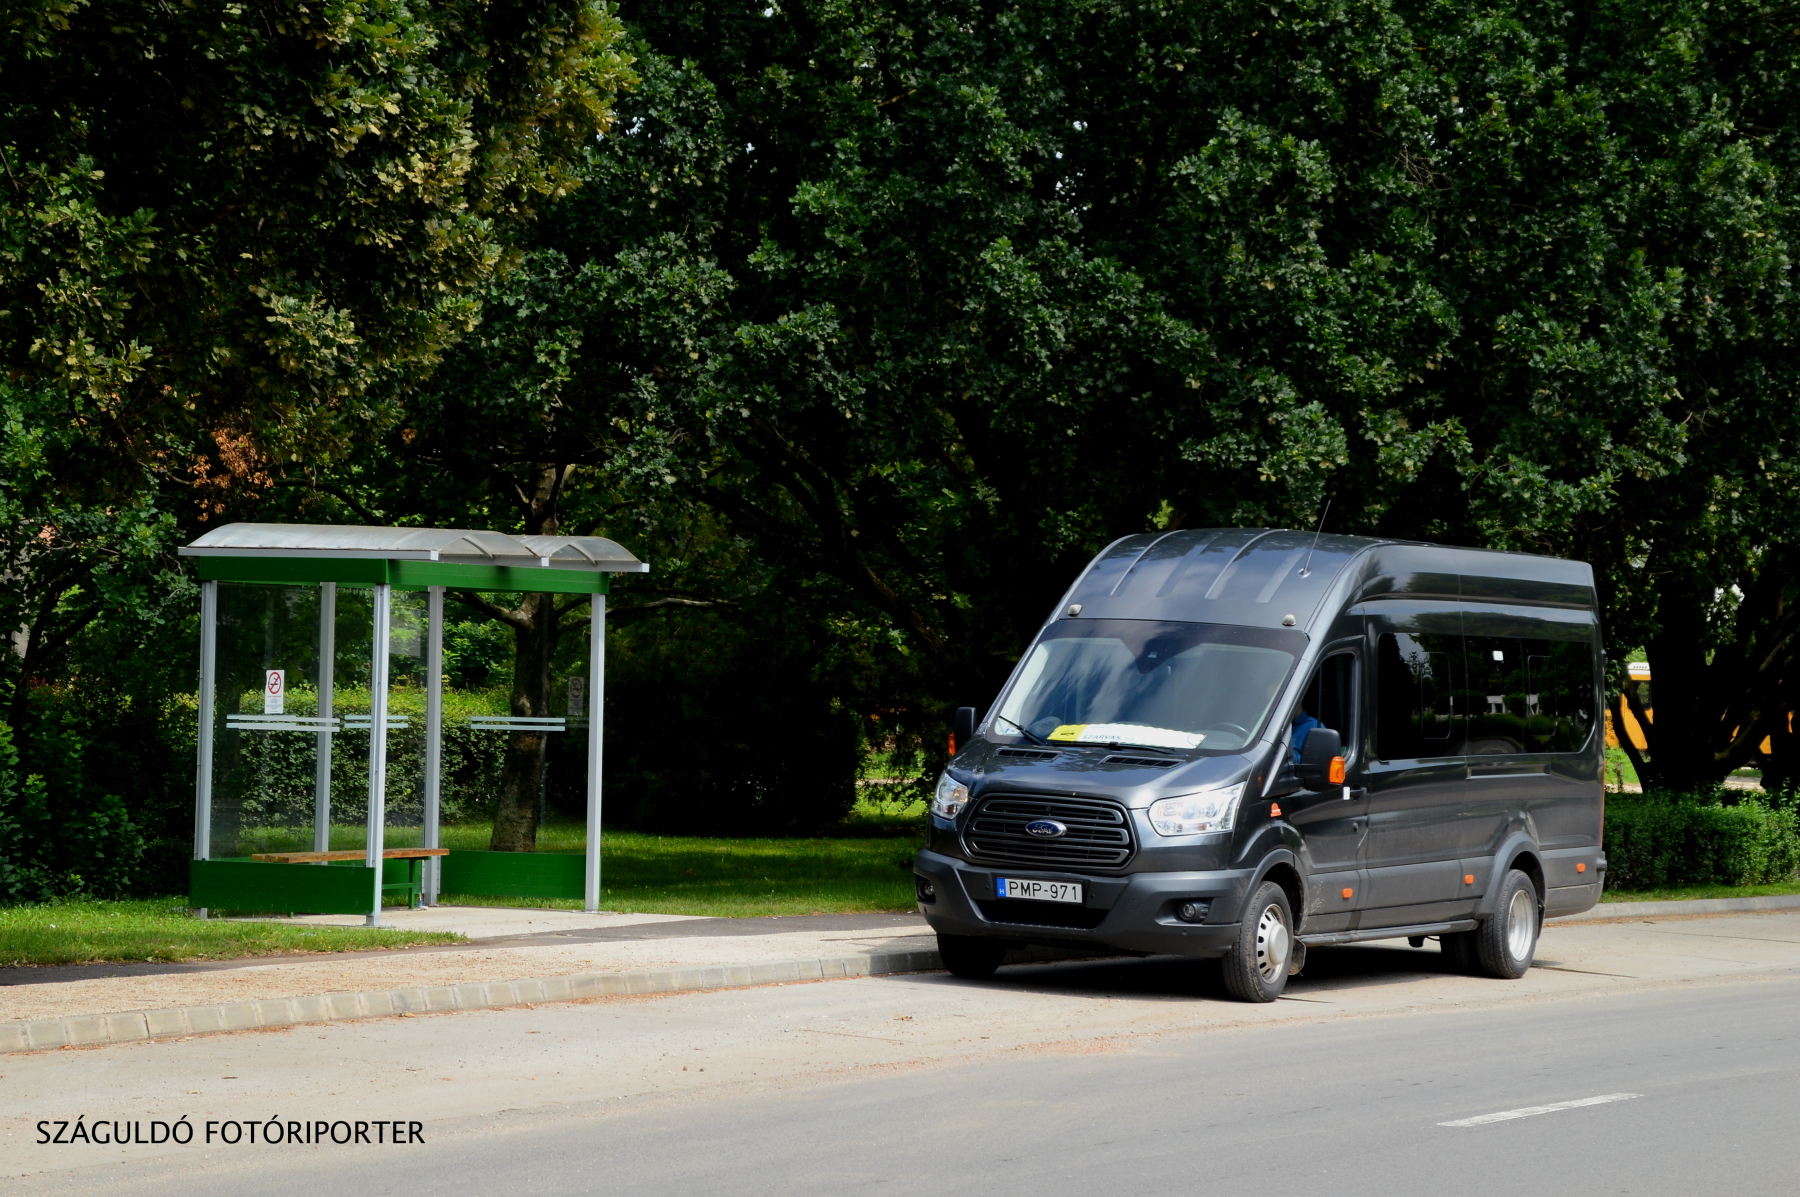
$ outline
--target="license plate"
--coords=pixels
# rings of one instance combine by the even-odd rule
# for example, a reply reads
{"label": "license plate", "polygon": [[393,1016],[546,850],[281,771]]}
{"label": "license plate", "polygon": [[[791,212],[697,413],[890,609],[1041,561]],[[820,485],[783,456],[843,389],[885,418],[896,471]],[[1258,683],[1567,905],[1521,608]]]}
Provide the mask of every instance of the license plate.
{"label": "license plate", "polygon": [[996,895],[1000,898],[1020,899],[1072,904],[1083,904],[1083,886],[1078,883],[996,877]]}

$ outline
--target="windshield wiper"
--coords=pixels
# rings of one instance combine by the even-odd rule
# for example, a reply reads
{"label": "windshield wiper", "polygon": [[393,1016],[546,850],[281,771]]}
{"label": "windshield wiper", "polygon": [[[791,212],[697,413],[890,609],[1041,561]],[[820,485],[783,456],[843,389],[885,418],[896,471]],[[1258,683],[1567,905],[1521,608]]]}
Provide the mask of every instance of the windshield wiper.
{"label": "windshield wiper", "polygon": [[1031,731],[1015,721],[1003,715],[995,714],[994,719],[1010,724],[1033,743],[1045,747],[1053,747],[1049,741]]}

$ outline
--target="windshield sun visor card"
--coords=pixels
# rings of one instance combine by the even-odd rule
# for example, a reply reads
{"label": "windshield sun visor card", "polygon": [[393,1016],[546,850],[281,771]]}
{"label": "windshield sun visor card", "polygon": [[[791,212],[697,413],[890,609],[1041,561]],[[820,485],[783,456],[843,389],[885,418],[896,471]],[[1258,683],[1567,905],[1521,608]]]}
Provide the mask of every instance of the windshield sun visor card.
{"label": "windshield sun visor card", "polygon": [[1174,749],[1191,749],[1199,746],[1207,737],[1202,733],[1192,733],[1138,724],[1121,723],[1061,724],[1046,737],[1052,742],[1071,743],[1110,744],[1125,743]]}

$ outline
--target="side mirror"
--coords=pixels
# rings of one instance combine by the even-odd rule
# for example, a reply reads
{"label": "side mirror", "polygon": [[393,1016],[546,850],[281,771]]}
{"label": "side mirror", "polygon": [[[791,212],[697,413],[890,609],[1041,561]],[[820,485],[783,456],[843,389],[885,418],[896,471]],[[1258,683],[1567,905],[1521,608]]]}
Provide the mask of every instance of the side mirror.
{"label": "side mirror", "polygon": [[950,747],[952,755],[974,740],[978,718],[978,709],[973,707],[958,707],[955,712],[952,727],[952,737]]}
{"label": "side mirror", "polygon": [[1341,737],[1337,731],[1317,726],[1308,733],[1301,751],[1301,759],[1296,768],[1296,773],[1302,786],[1309,791],[1320,792],[1331,786],[1344,784],[1345,774]]}

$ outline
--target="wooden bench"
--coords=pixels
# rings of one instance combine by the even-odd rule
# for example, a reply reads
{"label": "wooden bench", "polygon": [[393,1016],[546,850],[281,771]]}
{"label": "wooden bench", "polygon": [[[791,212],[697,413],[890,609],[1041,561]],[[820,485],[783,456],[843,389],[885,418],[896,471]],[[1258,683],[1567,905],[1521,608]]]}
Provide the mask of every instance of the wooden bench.
{"label": "wooden bench", "polygon": [[[446,856],[450,850],[441,848],[397,848],[382,850],[383,860],[404,860],[408,862],[407,880],[383,884],[382,891],[384,896],[391,892],[406,897],[409,908],[417,908],[422,896],[423,862],[425,858]],[[366,861],[366,850],[342,850],[322,852],[293,852],[253,854],[251,860],[259,862],[297,864],[327,864],[334,861]]]}

